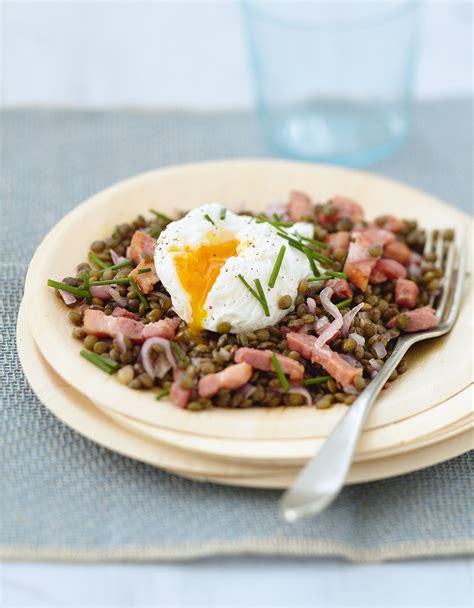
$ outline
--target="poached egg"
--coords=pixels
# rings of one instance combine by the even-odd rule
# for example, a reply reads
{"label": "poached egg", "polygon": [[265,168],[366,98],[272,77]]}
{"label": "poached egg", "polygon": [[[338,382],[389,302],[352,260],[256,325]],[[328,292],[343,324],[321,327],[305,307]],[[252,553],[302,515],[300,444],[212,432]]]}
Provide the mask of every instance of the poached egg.
{"label": "poached egg", "polygon": [[[290,311],[279,309],[278,302],[282,296],[289,295],[295,300],[299,282],[313,274],[306,256],[277,234],[277,230],[270,224],[245,215],[237,215],[216,202],[190,211],[181,219],[170,223],[159,236],[155,251],[155,265],[160,279],[171,297],[174,310],[189,326],[193,331],[207,330],[216,331],[220,323],[228,323],[232,333],[251,331],[278,323]],[[313,225],[305,223],[298,223],[286,229],[287,233],[311,238],[313,234]],[[268,307],[267,311],[244,283],[257,292],[255,279],[260,280]],[[269,282],[282,246],[286,248],[274,285],[270,287]]]}

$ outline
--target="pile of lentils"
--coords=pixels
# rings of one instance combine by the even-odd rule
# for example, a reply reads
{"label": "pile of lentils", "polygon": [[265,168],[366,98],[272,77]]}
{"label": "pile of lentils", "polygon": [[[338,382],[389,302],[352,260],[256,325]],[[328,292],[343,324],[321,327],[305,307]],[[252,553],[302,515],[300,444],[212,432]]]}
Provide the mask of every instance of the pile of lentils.
{"label": "pile of lentils", "polygon": [[[285,393],[279,380],[274,373],[255,370],[249,382],[255,389],[246,397],[244,392],[224,389],[210,399],[200,398],[196,391],[197,379],[204,374],[219,372],[232,363],[234,353],[239,346],[270,350],[287,356],[303,364],[305,368],[305,378],[320,378],[322,382],[306,385],[316,408],[325,409],[337,403],[351,405],[357,396],[344,393],[340,384],[321,367],[313,364],[295,351],[289,349],[282,326],[294,331],[328,314],[321,305],[319,294],[325,285],[301,280],[295,300],[289,295],[281,297],[279,304],[281,309],[295,308],[285,316],[279,324],[251,332],[232,334],[228,323],[221,323],[217,333],[205,330],[197,336],[182,321],[175,339],[179,351],[178,366],[183,372],[181,388],[193,390],[193,395],[187,409],[200,410],[214,406],[227,408],[298,406],[306,403],[305,397],[298,393]],[[368,314],[362,316],[356,315],[351,330],[365,338],[365,346],[359,346],[353,338],[338,338],[331,342],[331,348],[336,352],[353,355],[363,366],[363,376],[355,378],[356,389],[363,390],[372,377],[373,368],[368,361],[375,358],[380,366],[391,353],[395,342],[403,328],[403,316],[398,319],[400,326],[390,329],[385,326],[393,317],[408,310],[394,303],[394,281],[388,281],[380,285],[369,285],[363,294],[356,288],[350,305],[340,310],[343,315],[356,305],[363,303],[361,311]],[[85,349],[116,363],[116,376],[119,382],[135,390],[156,389],[158,399],[166,397],[169,393],[173,379],[171,370],[162,378],[151,379],[138,360],[141,347],[125,338],[126,351],[121,351],[116,340],[87,335],[82,326],[84,303],[73,306],[68,315],[73,326],[72,337],[82,341]],[[118,225],[109,237],[92,243],[90,247],[91,257],[102,262],[101,267],[91,261],[78,264],[76,275],[64,278],[62,282],[80,288],[87,272],[90,281],[127,277],[134,265],[122,269],[100,268],[104,265],[113,266],[109,250],[113,249],[119,256],[125,256],[133,234],[137,230],[143,230],[156,238],[172,219],[154,211],[154,217],[147,219],[140,215],[130,223]],[[147,296],[148,306],[144,305],[131,285],[119,284],[117,289],[127,302],[124,308],[136,314],[144,324],[168,317],[176,317],[169,295],[161,282],[156,285],[153,293]],[[421,289],[416,307],[426,306],[430,301],[430,295],[438,293],[441,271],[434,265],[434,256],[424,256],[420,274],[410,274],[406,277],[416,282]],[[324,241],[328,233],[353,229],[351,220],[343,218],[327,229],[318,224],[318,214],[330,215],[333,211],[329,203],[314,206],[314,216],[304,219],[314,224],[314,239]],[[426,236],[414,220],[406,220],[397,237],[417,253],[422,254]],[[93,297],[88,307],[110,315],[116,304]],[[333,253],[334,265],[327,265],[328,269],[340,270],[346,251],[337,251]],[[402,360],[388,381],[394,381],[407,370],[407,360]],[[382,340],[388,354],[380,360],[373,346]],[[309,296],[316,301],[316,310],[310,314],[306,301]],[[163,348],[156,343],[151,349],[158,355],[163,352]],[[376,219],[376,224],[384,226],[384,216]]]}

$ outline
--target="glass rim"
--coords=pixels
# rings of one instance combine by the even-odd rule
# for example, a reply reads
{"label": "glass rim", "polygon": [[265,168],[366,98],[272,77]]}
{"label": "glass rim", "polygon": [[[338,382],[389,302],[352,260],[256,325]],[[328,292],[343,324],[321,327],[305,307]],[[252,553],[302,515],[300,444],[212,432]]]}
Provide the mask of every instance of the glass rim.
{"label": "glass rim", "polygon": [[[340,18],[315,20],[314,22],[302,21],[298,17],[289,19],[272,13],[265,9],[266,0],[241,0],[241,4],[245,12],[253,11],[258,18],[264,19],[276,25],[304,29],[333,29],[333,30],[357,27],[362,28],[366,28],[395,19],[411,11],[418,10],[422,0],[401,0],[398,5],[370,17]],[[338,0],[333,0],[334,4]],[[313,3],[317,5],[317,1]]]}

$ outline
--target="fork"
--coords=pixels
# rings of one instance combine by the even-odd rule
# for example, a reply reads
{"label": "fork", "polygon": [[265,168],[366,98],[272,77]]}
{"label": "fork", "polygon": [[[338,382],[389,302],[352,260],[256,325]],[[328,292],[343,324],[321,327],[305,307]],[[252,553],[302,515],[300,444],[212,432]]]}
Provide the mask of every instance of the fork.
{"label": "fork", "polygon": [[[436,267],[442,270],[444,278],[435,313],[440,324],[435,328],[411,334],[405,334],[399,337],[392,353],[376,376],[350,407],[320,450],[301,471],[291,487],[285,492],[280,500],[279,507],[285,519],[291,523],[303,517],[320,513],[334,501],[342,489],[347,476],[358,440],[370,410],[380,392],[410,347],[420,341],[441,336],[451,331],[457,318],[461,303],[466,262],[465,247],[458,250],[455,244],[455,239],[448,241],[438,231],[427,232],[425,241],[424,254],[434,256]],[[435,297],[431,296],[430,305],[433,306]]]}

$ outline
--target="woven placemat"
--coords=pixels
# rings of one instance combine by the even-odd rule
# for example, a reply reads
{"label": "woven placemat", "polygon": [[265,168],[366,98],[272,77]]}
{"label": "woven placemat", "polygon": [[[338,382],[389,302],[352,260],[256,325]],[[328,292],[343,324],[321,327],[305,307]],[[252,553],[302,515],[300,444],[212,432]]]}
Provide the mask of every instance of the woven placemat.
{"label": "woven placemat", "polygon": [[[275,507],[279,492],[226,487],[189,481],[120,456],[94,444],[58,422],[36,398],[22,375],[15,348],[15,323],[28,262],[42,237],[65,213],[92,193],[132,174],[160,166],[213,158],[257,157],[268,156],[259,139],[253,115],[246,113],[197,114],[182,112],[129,111],[77,111],[21,109],[1,112],[0,202],[1,206],[1,267],[0,366],[1,393],[0,426],[0,559],[120,560],[185,559],[201,556],[244,552],[295,555],[336,555],[359,561],[467,553],[473,550],[473,453],[410,475],[346,488],[332,508],[316,519],[289,525],[280,520]],[[427,190],[468,211],[472,203],[472,143],[467,125],[472,121],[472,107],[468,99],[420,105],[417,109],[414,137],[398,156],[379,164],[373,169]]]}

